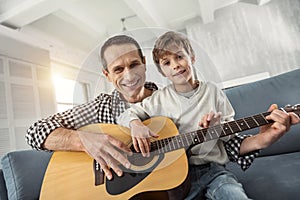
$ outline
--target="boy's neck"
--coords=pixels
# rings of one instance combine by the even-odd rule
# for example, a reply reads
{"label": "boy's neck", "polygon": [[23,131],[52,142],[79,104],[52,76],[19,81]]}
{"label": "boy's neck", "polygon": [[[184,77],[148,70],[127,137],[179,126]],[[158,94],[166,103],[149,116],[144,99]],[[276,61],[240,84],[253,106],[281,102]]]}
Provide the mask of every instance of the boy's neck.
{"label": "boy's neck", "polygon": [[186,93],[191,91],[199,87],[199,82],[200,81],[196,80],[191,79],[187,84],[174,86],[175,90],[180,93]]}

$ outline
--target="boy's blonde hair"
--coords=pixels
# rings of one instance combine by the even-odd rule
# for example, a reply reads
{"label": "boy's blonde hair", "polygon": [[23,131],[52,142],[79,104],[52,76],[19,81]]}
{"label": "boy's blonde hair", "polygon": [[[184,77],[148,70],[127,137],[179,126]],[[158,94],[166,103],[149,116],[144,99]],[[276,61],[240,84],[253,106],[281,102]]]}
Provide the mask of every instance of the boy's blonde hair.
{"label": "boy's blonde hair", "polygon": [[152,53],[153,60],[159,71],[162,73],[159,63],[159,59],[164,58],[162,57],[173,52],[170,51],[170,47],[175,44],[176,45],[183,48],[187,52],[190,57],[195,57],[195,54],[190,42],[186,36],[180,33],[172,31],[168,31],[162,35],[156,40]]}

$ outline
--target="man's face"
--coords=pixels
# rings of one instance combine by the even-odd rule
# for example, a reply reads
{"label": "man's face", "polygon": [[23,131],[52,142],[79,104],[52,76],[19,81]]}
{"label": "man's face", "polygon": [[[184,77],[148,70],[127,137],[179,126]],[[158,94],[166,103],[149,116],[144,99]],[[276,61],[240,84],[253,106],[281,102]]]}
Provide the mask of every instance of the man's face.
{"label": "man's face", "polygon": [[140,92],[143,87],[146,78],[145,74],[146,70],[144,58],[142,60],[135,45],[131,44],[123,44],[121,45],[113,45],[107,48],[104,53],[104,57],[107,63],[107,67],[108,71],[103,70],[104,74],[110,82],[112,82],[116,90],[122,94],[124,99],[130,102],[130,99],[135,98]]}

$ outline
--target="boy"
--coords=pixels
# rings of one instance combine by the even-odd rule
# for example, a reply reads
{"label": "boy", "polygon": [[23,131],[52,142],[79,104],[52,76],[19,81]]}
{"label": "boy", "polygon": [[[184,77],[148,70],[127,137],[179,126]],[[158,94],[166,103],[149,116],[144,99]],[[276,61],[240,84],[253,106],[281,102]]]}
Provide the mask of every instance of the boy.
{"label": "boy", "polygon": [[[179,133],[187,133],[199,129],[199,126],[206,128],[217,123],[229,121],[233,119],[234,115],[234,111],[230,103],[222,91],[213,84],[209,82],[195,80],[193,73],[193,65],[195,61],[195,54],[188,39],[181,34],[173,32],[167,32],[158,38],[153,49],[153,59],[161,74],[170,80],[172,83],[164,88],[153,93],[151,97],[144,99],[142,103],[136,104],[121,114],[118,120],[118,124],[131,128],[132,139],[134,148],[137,152],[141,152],[145,156],[149,156],[150,146],[149,148],[150,138],[159,136],[150,131],[147,126],[144,126],[141,120],[155,116],[165,116],[169,118],[174,122],[178,129]],[[229,161],[224,144],[231,138],[225,137],[199,144],[191,147],[189,154],[189,175],[191,183],[191,188],[189,194],[185,199],[198,199],[204,195],[209,199],[235,199],[239,200],[248,199],[241,185],[233,174],[225,169],[224,165]],[[247,143],[247,150],[243,152],[241,143],[240,154],[248,152],[258,150]],[[272,139],[268,137],[269,141],[263,147],[268,146]],[[254,137],[249,137],[254,142]],[[201,122],[198,121],[202,117]],[[268,115],[267,119],[271,118]]]}

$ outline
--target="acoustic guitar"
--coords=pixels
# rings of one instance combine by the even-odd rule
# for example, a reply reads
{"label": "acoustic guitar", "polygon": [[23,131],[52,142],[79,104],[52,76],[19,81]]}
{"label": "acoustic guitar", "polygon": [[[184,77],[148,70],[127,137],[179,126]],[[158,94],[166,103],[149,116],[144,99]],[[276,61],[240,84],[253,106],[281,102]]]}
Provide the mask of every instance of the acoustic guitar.
{"label": "acoustic guitar", "polygon": [[[271,112],[266,112],[248,117],[187,133],[179,134],[176,127],[172,121],[165,117],[157,117],[151,118],[143,122],[146,125],[154,132],[158,134],[160,138],[151,139],[151,148],[150,157],[145,158],[139,153],[135,153],[131,156],[126,156],[131,163],[131,169],[121,167],[124,172],[124,176],[118,177],[113,171],[113,180],[106,179],[103,184],[100,184],[101,180],[99,175],[100,171],[99,165],[87,154],[83,152],[64,152],[60,151],[54,152],[49,162],[44,178],[39,199],[43,200],[48,199],[94,199],[105,200],[114,199],[118,200],[129,199],[136,195],[151,191],[164,191],[172,189],[183,183],[187,177],[188,171],[188,162],[186,154],[186,149],[194,145],[254,128],[274,122],[265,118]],[[129,128],[124,127],[112,124],[93,124],[80,128],[80,130],[108,134],[118,139],[126,144],[132,149],[132,142]],[[300,104],[289,106],[281,109],[287,112],[293,112],[300,117]]]}

